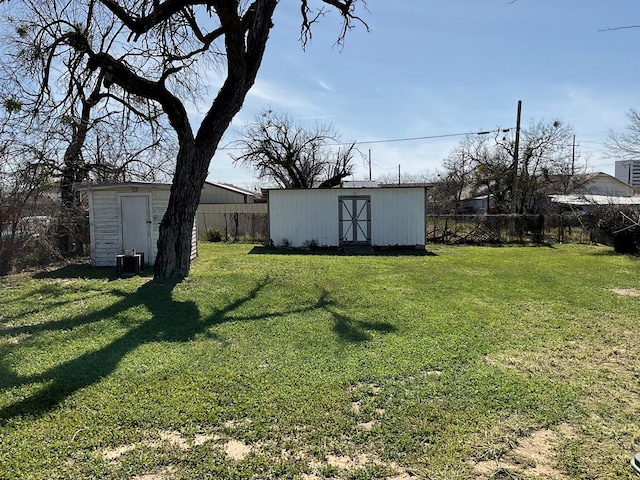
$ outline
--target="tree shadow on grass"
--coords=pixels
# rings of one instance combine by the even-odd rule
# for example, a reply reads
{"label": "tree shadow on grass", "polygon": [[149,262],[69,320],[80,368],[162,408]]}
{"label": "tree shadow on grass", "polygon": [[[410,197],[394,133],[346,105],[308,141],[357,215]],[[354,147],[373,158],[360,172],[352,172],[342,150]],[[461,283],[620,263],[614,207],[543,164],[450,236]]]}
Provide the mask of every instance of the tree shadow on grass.
{"label": "tree shadow on grass", "polygon": [[37,417],[53,409],[76,392],[99,382],[111,374],[126,355],[145,344],[156,342],[187,342],[204,333],[210,336],[209,329],[232,319],[236,321],[254,321],[268,317],[323,310],[329,313],[334,321],[333,330],[341,341],[348,343],[372,341],[372,332],[389,333],[396,331],[395,327],[388,323],[357,320],[344,315],[329,297],[327,290],[321,290],[318,300],[313,304],[288,311],[249,316],[234,316],[232,313],[255,298],[269,282],[268,277],[258,282],[243,295],[204,319],[196,303],[192,301],[177,301],[172,298],[173,284],[160,285],[151,281],[144,284],[134,293],[119,292],[120,298],[116,303],[104,309],[75,317],[41,324],[0,329],[0,335],[36,334],[51,331],[72,330],[92,323],[120,318],[123,323],[127,320],[126,311],[143,305],[150,312],[151,318],[128,330],[125,334],[106,345],[66,361],[39,374],[21,375],[11,369],[7,360],[13,349],[18,348],[17,344],[1,344],[0,349],[0,390],[45,384],[35,392],[0,409],[0,422],[19,416]]}
{"label": "tree shadow on grass", "polygon": [[[33,275],[33,279],[103,279],[111,281],[121,278],[117,275],[115,267],[94,267],[87,264],[71,264],[52,270],[46,270]],[[142,276],[151,276],[153,273],[151,268],[147,268],[141,272]]]}
{"label": "tree shadow on grass", "polygon": [[[197,306],[193,301],[179,302],[172,298],[173,285],[160,285],[154,282],[147,282],[132,294],[123,294],[121,299],[110,307],[71,319],[19,328],[15,332],[3,330],[2,334],[21,333],[36,333],[54,330],[66,330],[122,315],[129,309],[138,306],[145,306],[151,314],[152,318],[127,331],[124,335],[96,350],[88,352],[54,367],[40,374],[21,376],[8,368],[5,358],[0,364],[0,388],[4,389],[41,383],[46,384],[36,392],[0,409],[0,419],[5,420],[18,416],[38,416],[53,409],[77,391],[94,384],[111,374],[126,355],[144,344],[161,341],[172,342],[186,342],[215,325],[225,322],[229,314],[257,296],[267,283],[267,279],[259,282],[247,293],[204,320]],[[1,351],[5,357],[15,345],[3,345]]]}
{"label": "tree shadow on grass", "polygon": [[[100,321],[108,317],[109,314],[126,309],[125,304],[119,302],[117,310],[110,307],[102,311],[102,315],[91,315],[61,319],[54,321],[49,321],[20,325],[0,326],[0,336],[5,336],[14,337],[20,335],[38,333],[50,331],[70,330],[80,326]],[[70,300],[61,300],[52,302],[50,301],[43,305],[39,306],[38,311],[40,313],[67,305]],[[21,320],[23,318],[33,315],[33,310],[25,310],[27,311],[7,317],[10,323]],[[100,297],[104,293],[96,291],[94,292],[88,292],[81,297],[84,302],[93,298]],[[44,288],[30,292],[29,296],[34,296],[40,294],[52,296],[56,293]],[[121,290],[112,290],[109,294],[125,299],[129,293]]]}
{"label": "tree shadow on grass", "polygon": [[370,332],[374,331],[380,333],[388,334],[398,330],[394,325],[384,322],[377,322],[357,320],[349,317],[341,313],[330,298],[329,294],[326,290],[322,289],[321,294],[315,306],[316,309],[324,310],[330,314],[334,321],[333,331],[337,334],[340,340],[349,343],[355,343],[371,341],[373,338]]}

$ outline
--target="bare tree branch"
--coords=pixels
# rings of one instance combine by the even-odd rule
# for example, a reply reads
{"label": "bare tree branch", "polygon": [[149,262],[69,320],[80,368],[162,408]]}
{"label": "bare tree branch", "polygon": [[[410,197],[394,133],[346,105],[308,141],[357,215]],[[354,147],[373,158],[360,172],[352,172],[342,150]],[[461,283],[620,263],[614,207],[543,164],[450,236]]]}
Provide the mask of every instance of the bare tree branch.
{"label": "bare tree branch", "polygon": [[243,150],[240,155],[232,155],[234,162],[254,169],[259,177],[273,181],[282,188],[328,188],[340,185],[341,181],[353,172],[353,156],[357,151],[355,142],[342,149],[329,146],[340,142],[338,134],[333,128],[327,125],[319,125],[309,128],[297,125],[288,115],[267,110],[257,117],[254,122],[247,125],[241,139],[234,143]]}

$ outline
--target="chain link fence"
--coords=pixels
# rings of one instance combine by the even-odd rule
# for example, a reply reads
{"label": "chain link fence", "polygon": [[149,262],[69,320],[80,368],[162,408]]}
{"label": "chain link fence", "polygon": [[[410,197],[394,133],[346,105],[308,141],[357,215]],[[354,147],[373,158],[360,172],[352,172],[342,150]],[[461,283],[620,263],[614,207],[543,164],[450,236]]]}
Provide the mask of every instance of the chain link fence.
{"label": "chain link fence", "polygon": [[580,215],[576,214],[548,214],[546,215],[443,215],[427,217],[427,242],[453,244],[498,244],[521,243],[583,243],[600,241],[596,232],[584,223]]}

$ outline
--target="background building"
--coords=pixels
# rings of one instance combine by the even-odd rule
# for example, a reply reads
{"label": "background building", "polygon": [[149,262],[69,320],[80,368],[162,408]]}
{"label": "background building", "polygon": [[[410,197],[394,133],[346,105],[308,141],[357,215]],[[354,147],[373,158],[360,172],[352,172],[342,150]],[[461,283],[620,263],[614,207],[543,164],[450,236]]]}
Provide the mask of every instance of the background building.
{"label": "background building", "polygon": [[624,160],[620,161],[615,161],[615,177],[620,180],[634,187],[640,187],[640,160]]}

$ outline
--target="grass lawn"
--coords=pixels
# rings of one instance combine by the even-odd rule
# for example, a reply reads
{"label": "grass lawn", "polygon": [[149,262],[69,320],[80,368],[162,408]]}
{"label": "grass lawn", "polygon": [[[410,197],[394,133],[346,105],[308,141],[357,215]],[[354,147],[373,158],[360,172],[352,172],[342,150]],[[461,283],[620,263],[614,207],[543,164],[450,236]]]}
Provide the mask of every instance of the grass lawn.
{"label": "grass lawn", "polygon": [[214,478],[386,479],[634,479],[629,460],[640,447],[640,268],[637,260],[598,246],[514,247],[430,247],[436,255],[354,256],[268,253],[249,245],[202,244],[190,278],[176,286],[154,284],[149,276],[117,279],[114,271],[77,266],[44,273],[0,279],[0,479],[121,479],[154,480]]}

